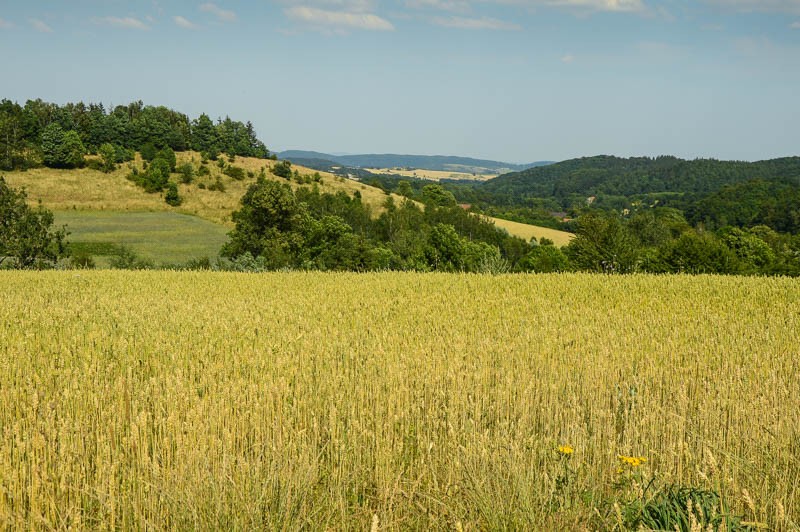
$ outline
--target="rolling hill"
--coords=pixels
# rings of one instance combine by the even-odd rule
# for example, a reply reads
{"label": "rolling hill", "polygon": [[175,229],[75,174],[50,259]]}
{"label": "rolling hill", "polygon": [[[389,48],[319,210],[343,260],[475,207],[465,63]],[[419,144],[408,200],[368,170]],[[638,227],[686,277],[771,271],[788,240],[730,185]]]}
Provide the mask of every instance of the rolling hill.
{"label": "rolling hill", "polygon": [[[178,185],[183,202],[180,207],[169,207],[160,194],[148,194],[125,177],[130,172],[124,165],[109,174],[88,168],[65,170],[43,168],[3,173],[8,184],[16,188],[25,188],[32,204],[39,203],[53,211],[59,223],[66,223],[73,233],[69,239],[72,243],[117,245],[124,244],[143,256],[157,262],[175,263],[207,256],[211,249],[218,249],[223,234],[234,226],[230,216],[239,206],[240,199],[260,171],[264,169],[267,178],[286,183],[284,179],[275,176],[269,171],[276,162],[259,158],[237,157],[234,164],[250,174],[244,180],[235,180],[223,174],[215,164],[207,164],[212,175],[195,178],[194,183]],[[387,195],[381,189],[320,171],[321,181],[318,185],[321,191],[334,194],[341,191],[352,197],[357,191],[376,216],[382,212]],[[572,235],[566,232],[554,238],[549,229],[521,224],[506,226],[499,225],[513,235],[528,239],[532,236],[546,236],[561,244],[568,242]],[[176,153],[178,164],[189,162],[200,163],[200,154],[188,151]],[[299,174],[312,175],[315,170],[293,164]],[[207,188],[219,178],[225,189],[221,192]],[[205,223],[193,223],[185,215],[201,218]],[[142,213],[161,213],[161,217],[142,217]],[[392,195],[398,203],[404,200],[402,196]],[[303,186],[291,181],[292,188]],[[157,231],[150,230],[155,226],[163,226]]]}

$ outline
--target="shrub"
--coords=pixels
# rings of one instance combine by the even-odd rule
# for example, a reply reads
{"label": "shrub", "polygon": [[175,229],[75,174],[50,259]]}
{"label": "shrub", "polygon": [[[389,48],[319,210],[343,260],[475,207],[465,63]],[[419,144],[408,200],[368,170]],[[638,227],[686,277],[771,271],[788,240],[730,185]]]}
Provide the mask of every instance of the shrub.
{"label": "shrub", "polygon": [[174,207],[181,205],[182,199],[179,195],[177,186],[174,182],[169,182],[166,186],[165,202],[169,205]]}

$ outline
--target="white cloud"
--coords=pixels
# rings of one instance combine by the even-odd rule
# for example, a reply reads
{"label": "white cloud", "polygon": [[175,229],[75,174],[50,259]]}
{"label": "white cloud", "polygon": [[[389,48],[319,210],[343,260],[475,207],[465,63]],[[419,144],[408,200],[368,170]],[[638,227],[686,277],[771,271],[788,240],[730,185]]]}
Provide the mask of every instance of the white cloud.
{"label": "white cloud", "polygon": [[296,6],[285,10],[285,14],[292,20],[327,29],[338,30],[358,29],[380,31],[389,31],[394,30],[394,26],[387,20],[370,13],[335,11],[303,6]]}
{"label": "white cloud", "polygon": [[150,28],[139,19],[132,17],[121,17],[109,16],[107,17],[93,17],[91,20],[94,24],[101,25],[140,30],[147,30]]}
{"label": "white cloud", "polygon": [[646,7],[642,0],[547,0],[544,2],[536,2],[556,7],[579,8],[594,11],[625,12],[637,12],[644,11]]}
{"label": "white cloud", "polygon": [[795,29],[800,29],[800,21],[799,21],[792,23],[790,26],[790,28]]}
{"label": "white cloud", "polygon": [[492,18],[485,17],[481,18],[470,18],[453,16],[451,17],[436,17],[432,19],[433,23],[440,26],[451,28],[474,30],[490,30],[513,31],[522,29],[519,25]]}
{"label": "white cloud", "polygon": [[576,59],[574,55],[570,54],[566,54],[560,58],[561,61],[568,64],[573,63]]}
{"label": "white cloud", "polygon": [[227,22],[233,22],[237,20],[237,15],[233,11],[227,10],[221,8],[215,4],[210,2],[207,2],[200,5],[199,9],[204,12],[209,13],[217,17],[220,21]]}
{"label": "white cloud", "polygon": [[800,14],[800,0],[705,0],[706,3],[720,6],[720,7],[749,12],[754,11],[791,13]]}
{"label": "white cloud", "polygon": [[470,3],[466,0],[407,0],[406,3],[407,7],[415,9],[431,9],[454,12],[466,12],[470,11]]}
{"label": "white cloud", "polygon": [[173,20],[177,26],[186,29],[194,29],[198,28],[198,26],[182,16],[173,16]]}
{"label": "white cloud", "polygon": [[51,33],[53,32],[52,28],[42,21],[38,19],[31,18],[29,21],[33,28],[37,31],[44,33]]}
{"label": "white cloud", "polygon": [[13,24],[1,18],[0,19],[0,29],[9,29],[13,27]]}

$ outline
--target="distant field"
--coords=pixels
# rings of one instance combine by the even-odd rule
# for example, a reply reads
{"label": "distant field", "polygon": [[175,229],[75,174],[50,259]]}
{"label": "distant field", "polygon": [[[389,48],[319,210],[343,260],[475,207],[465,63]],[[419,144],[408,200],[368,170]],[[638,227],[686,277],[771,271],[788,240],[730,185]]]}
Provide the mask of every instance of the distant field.
{"label": "distant field", "polygon": [[[132,249],[136,254],[157,264],[169,263],[173,264],[206,257],[213,260],[218,254],[222,245],[227,241],[227,230],[224,226],[193,216],[169,212],[125,212],[103,211],[55,211],[55,220],[57,225],[67,225],[70,232],[67,240],[74,243],[124,245]],[[107,264],[107,256],[102,255],[95,259],[101,267]]]}
{"label": "distant field", "polygon": [[[800,523],[800,357],[800,281],[786,278],[682,276],[395,274],[140,272],[110,271],[0,272],[0,530],[396,530],[513,531],[642,530],[623,522],[667,485],[719,491],[728,510],[758,530],[795,531]],[[690,530],[726,530],[696,526]]]}
{"label": "distant field", "polygon": [[388,168],[369,168],[365,170],[378,175],[392,174],[415,178],[425,179],[438,181],[447,179],[456,180],[484,181],[495,177],[499,174],[477,174],[461,172],[428,170],[424,169],[416,169],[408,170]]}
{"label": "distant field", "polygon": [[574,238],[575,234],[548,228],[495,218],[491,218],[497,227],[504,229],[513,235],[518,236],[528,241],[533,237],[539,240],[544,237],[553,241],[555,245],[561,247],[567,245]]}

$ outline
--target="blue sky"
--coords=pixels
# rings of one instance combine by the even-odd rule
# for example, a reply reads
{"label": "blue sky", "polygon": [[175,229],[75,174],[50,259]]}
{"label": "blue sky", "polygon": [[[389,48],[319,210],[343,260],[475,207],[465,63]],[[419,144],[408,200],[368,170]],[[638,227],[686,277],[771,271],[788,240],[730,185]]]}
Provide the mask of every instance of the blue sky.
{"label": "blue sky", "polygon": [[166,105],[196,117],[200,113],[253,122],[261,138],[274,150],[298,148],[332,152],[450,154],[522,162],[599,154],[660,155],[752,160],[800,154],[800,0],[382,0],[170,1],[64,0],[15,2],[0,0],[0,99],[98,102],[113,105],[141,99],[147,104]]}

